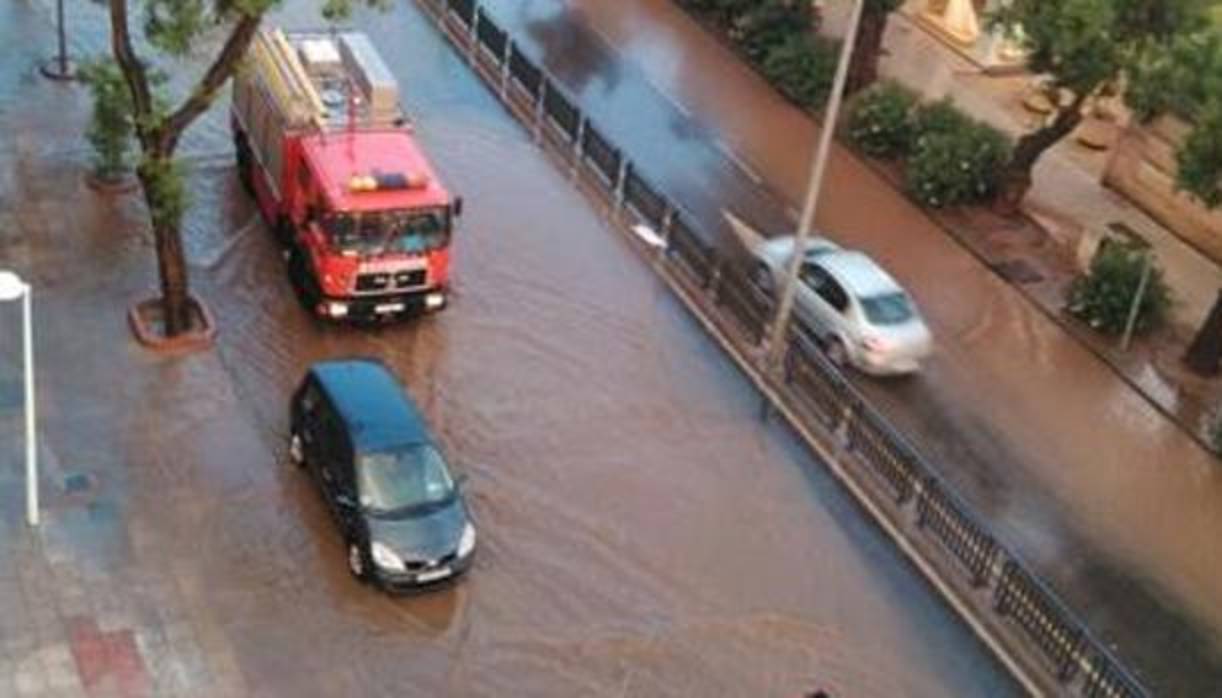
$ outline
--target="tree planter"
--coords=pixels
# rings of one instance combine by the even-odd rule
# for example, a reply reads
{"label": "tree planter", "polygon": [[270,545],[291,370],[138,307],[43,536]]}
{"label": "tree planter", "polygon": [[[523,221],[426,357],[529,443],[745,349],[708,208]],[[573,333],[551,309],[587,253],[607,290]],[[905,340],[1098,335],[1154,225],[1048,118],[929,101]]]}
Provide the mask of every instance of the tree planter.
{"label": "tree planter", "polygon": [[140,183],[133,173],[126,172],[116,176],[102,176],[91,170],[84,175],[84,181],[89,188],[100,195],[109,196],[116,196],[125,194],[135,191]]}
{"label": "tree planter", "polygon": [[190,328],[174,337],[165,337],[162,304],[160,297],[136,302],[128,311],[129,324],[138,342],[148,348],[158,352],[188,353],[211,347],[216,334],[216,323],[210,311],[205,304],[194,296],[188,298]]}

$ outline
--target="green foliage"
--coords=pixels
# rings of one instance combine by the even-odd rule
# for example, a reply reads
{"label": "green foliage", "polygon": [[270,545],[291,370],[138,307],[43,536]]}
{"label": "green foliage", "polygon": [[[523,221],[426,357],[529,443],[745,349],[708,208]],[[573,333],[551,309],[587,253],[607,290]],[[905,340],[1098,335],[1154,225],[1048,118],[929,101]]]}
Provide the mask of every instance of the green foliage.
{"label": "green foliage", "polygon": [[145,188],[146,198],[150,206],[150,213],[154,227],[171,227],[176,228],[190,202],[188,193],[186,189],[184,173],[180,164],[170,157],[157,157],[145,156],[138,166],[138,172]]}
{"label": "green foliage", "polygon": [[[1199,31],[1205,24],[1205,0],[1011,0],[1000,5],[989,17],[989,26],[1017,39],[1027,55],[1031,73],[1049,75],[1051,88],[1070,91],[1075,98],[1071,105],[1123,83],[1129,74],[1150,62],[1177,39]],[[1041,155],[1071,132],[1076,116],[1065,113],[1057,115],[1022,141],[1025,147],[1016,150],[1016,159],[1007,165],[1009,182],[1030,181],[1030,173]],[[1022,192],[1009,192],[1009,198],[1021,196]]]}
{"label": "green foliage", "polygon": [[785,42],[770,49],[760,67],[765,76],[779,89],[798,104],[808,108],[822,105],[829,95],[838,57],[837,44],[814,35],[796,35],[788,38]]}
{"label": "green foliage", "polygon": [[710,18],[724,29],[728,29],[741,17],[757,5],[759,0],[680,0],[680,4],[690,10]]}
{"label": "green foliage", "polygon": [[130,93],[119,69],[112,59],[104,59],[87,63],[80,68],[80,77],[89,88],[93,101],[93,110],[86,136],[95,153],[95,172],[101,179],[113,179],[128,169],[128,155],[134,130]]}
{"label": "green foliage", "polygon": [[915,136],[953,133],[967,130],[976,122],[961,110],[948,97],[940,100],[919,106],[914,113],[912,131]]}
{"label": "green foliage", "polygon": [[782,44],[791,37],[803,35],[810,31],[814,20],[810,4],[791,0],[764,0],[755,7],[744,13],[735,23],[731,35],[742,47],[749,57],[757,63],[765,59],[771,48]]}
{"label": "green foliage", "polygon": [[913,112],[917,103],[917,97],[913,92],[892,81],[888,81],[873,86],[856,98],[850,108],[847,121],[847,135],[858,149],[870,156],[886,159],[894,159],[906,155],[913,140],[914,124]]}
{"label": "green foliage", "polygon": [[1208,442],[1215,454],[1222,454],[1222,407],[1218,407],[1208,422],[1207,431]]}
{"label": "green foliage", "polygon": [[1222,204],[1222,97],[1198,111],[1193,128],[1177,152],[1177,185],[1194,196],[1207,207],[1214,208]]}
{"label": "green foliage", "polygon": [[1153,53],[1133,71],[1126,97],[1127,101],[1140,118],[1147,119],[1162,113],[1174,113],[1191,123],[1192,129],[1177,152],[1177,185],[1194,196],[1204,205],[1211,208],[1222,205],[1222,30],[1211,30],[1179,38],[1163,51]]}
{"label": "green foliage", "polygon": [[955,109],[951,103],[943,101],[919,108],[914,119],[913,139],[905,173],[906,187],[911,196],[924,205],[936,208],[987,200],[996,193],[1002,166],[1008,157],[1012,146],[1008,138],[994,127],[971,119]]}
{"label": "green foliage", "polygon": [[1190,119],[1212,99],[1222,98],[1222,31],[1212,30],[1178,37],[1168,45],[1151,49],[1129,72],[1125,97],[1128,104],[1139,118],[1145,120],[1162,113],[1171,112]]}
{"label": "green foliage", "polygon": [[205,0],[144,0],[144,33],[152,46],[172,56],[182,56],[188,53],[194,40],[210,25],[211,21]]}
{"label": "green foliage", "polygon": [[[1121,244],[1110,244],[1102,246],[1092,262],[1089,273],[1076,279],[1070,288],[1068,307],[1070,314],[1097,330],[1109,334],[1119,334],[1124,331],[1146,262],[1146,252]],[[1151,267],[1145,291],[1140,302],[1134,328],[1135,333],[1141,333],[1158,327],[1164,322],[1171,307],[1171,295],[1160,268],[1151,261]]]}

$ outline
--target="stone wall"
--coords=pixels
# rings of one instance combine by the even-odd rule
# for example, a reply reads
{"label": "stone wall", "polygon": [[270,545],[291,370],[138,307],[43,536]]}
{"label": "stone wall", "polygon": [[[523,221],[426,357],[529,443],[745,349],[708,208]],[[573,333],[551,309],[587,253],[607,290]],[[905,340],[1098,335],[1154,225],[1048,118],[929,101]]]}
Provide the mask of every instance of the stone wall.
{"label": "stone wall", "polygon": [[1176,149],[1189,129],[1186,123],[1174,117],[1160,117],[1148,124],[1133,124],[1124,130],[1113,147],[1113,152],[1103,175],[1104,184],[1125,195],[1163,225],[1217,263],[1222,264],[1222,210],[1210,211],[1187,195],[1175,189]]}

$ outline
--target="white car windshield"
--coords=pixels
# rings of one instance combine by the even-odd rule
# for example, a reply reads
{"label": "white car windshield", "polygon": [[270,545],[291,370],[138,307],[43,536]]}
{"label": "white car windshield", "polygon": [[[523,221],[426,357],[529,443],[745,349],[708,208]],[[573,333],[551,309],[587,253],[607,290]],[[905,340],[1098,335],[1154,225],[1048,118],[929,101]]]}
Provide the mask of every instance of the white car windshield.
{"label": "white car windshield", "polygon": [[915,316],[915,311],[906,294],[899,292],[895,292],[859,298],[867,319],[874,325],[894,325],[906,322]]}
{"label": "white car windshield", "polygon": [[386,513],[444,504],[455,496],[454,485],[444,461],[436,449],[429,445],[417,445],[405,449],[364,454],[359,457],[357,470],[358,490],[362,508],[375,513]]}

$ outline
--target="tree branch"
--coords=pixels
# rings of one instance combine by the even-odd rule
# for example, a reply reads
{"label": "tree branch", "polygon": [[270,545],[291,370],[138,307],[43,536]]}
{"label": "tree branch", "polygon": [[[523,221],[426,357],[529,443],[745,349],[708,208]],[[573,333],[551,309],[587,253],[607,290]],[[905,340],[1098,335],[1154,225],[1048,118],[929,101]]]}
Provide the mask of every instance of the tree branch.
{"label": "tree branch", "polygon": [[[245,54],[258,29],[263,13],[242,15],[226,40],[225,44],[189,97],[174,111],[165,120],[161,136],[166,152],[172,152],[184,130],[209,107],[217,92],[232,75],[241,59]],[[111,0],[118,3],[124,0]]]}
{"label": "tree branch", "polygon": [[148,118],[153,112],[153,100],[147,74],[143,63],[137,55],[132,44],[128,23],[127,0],[109,0],[112,51],[131,93],[135,129],[143,150],[147,150],[155,141],[149,127]]}

